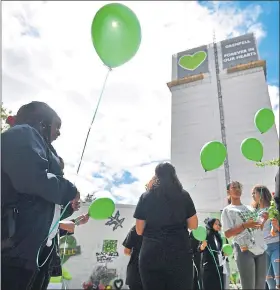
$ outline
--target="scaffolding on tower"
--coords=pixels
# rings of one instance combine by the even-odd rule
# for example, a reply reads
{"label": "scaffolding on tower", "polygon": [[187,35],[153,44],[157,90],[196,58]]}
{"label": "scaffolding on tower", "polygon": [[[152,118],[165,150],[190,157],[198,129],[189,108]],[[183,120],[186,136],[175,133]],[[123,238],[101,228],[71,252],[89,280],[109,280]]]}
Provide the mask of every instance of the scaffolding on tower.
{"label": "scaffolding on tower", "polygon": [[[221,84],[220,80],[220,76],[219,63],[217,47],[216,41],[215,30],[213,33],[213,44],[215,60],[216,76],[217,85],[218,97],[219,108],[220,116],[220,121],[221,131],[222,141],[226,148],[227,148],[226,134],[225,125],[224,111],[223,100]],[[224,164],[226,185],[230,183],[230,171],[229,167],[228,154],[227,155]]]}

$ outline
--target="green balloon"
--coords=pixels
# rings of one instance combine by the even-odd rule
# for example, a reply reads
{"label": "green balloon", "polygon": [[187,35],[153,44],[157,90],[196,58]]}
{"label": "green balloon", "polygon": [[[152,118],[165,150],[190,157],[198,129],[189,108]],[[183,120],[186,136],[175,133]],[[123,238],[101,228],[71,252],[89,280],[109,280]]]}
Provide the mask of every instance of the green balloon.
{"label": "green balloon", "polygon": [[201,226],[198,226],[198,228],[192,231],[194,238],[199,241],[205,241],[207,236],[207,233],[205,227]]}
{"label": "green balloon", "polygon": [[229,256],[233,254],[233,249],[231,245],[229,244],[224,244],[222,248],[223,252],[227,255]]}
{"label": "green balloon", "polygon": [[262,160],[263,156],[263,146],[261,142],[255,138],[248,138],[244,140],[243,141],[241,145],[241,151],[245,158],[246,158],[249,160],[259,162]]}
{"label": "green balloon", "polygon": [[92,219],[101,220],[111,217],[115,210],[115,205],[112,199],[105,197],[101,197],[103,198],[96,198],[91,204],[89,208],[88,214]]}
{"label": "green balloon", "polygon": [[122,65],[130,60],[135,55],[139,48],[141,41],[141,27],[138,19],[134,12],[123,4],[116,3],[112,3],[104,6],[97,12],[93,20],[91,29],[92,41],[98,55],[104,64],[110,68],[114,68]]}
{"label": "green balloon", "polygon": [[205,171],[210,171],[219,168],[224,162],[226,158],[227,152],[225,145],[223,143],[216,141],[206,143],[201,150],[200,154],[200,158],[201,164]]}
{"label": "green balloon", "polygon": [[222,237],[222,241],[223,245],[227,244],[227,239],[224,237]]}
{"label": "green balloon", "polygon": [[264,109],[260,109],[255,115],[254,121],[255,123],[256,128],[262,133],[264,133],[268,131],[275,123],[275,116],[272,110],[267,108],[262,108]]}

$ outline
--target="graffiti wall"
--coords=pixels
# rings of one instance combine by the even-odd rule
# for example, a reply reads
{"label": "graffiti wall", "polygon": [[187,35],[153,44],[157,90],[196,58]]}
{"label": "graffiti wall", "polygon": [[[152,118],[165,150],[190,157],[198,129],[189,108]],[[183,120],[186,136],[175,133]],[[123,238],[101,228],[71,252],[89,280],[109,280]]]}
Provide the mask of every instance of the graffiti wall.
{"label": "graffiti wall", "polygon": [[[60,251],[63,258],[63,276],[67,283],[67,289],[97,289],[97,285],[100,289],[110,289],[114,288],[114,282],[121,287],[121,278],[125,283],[126,274],[126,268],[130,257],[123,255],[123,248],[122,244],[131,227],[136,223],[133,217],[135,206],[127,205],[117,205],[114,214],[106,220],[98,221],[90,219],[86,225],[77,226],[74,235],[61,238]],[[206,217],[217,215],[220,213],[212,213],[206,212],[198,214],[200,224],[202,224]],[[88,205],[84,204],[79,211],[70,218],[73,218],[81,214],[87,213]],[[124,283],[122,289],[129,289]]]}
{"label": "graffiti wall", "polygon": [[[68,237],[66,242],[64,263],[63,265],[64,271],[71,275],[71,280],[68,281],[68,289],[81,289],[83,285],[93,289],[97,286],[101,289],[109,289],[114,288],[114,281],[121,279],[125,282],[126,270],[129,258],[123,254],[123,248],[122,244],[126,236],[134,222],[133,215],[135,206],[125,205],[117,205],[114,213],[108,220],[98,221],[90,219],[86,225],[77,226],[74,235]],[[82,214],[87,212],[88,205],[83,205],[80,210],[75,216]],[[61,252],[64,252],[65,240],[60,245]],[[67,242],[70,237],[70,244]],[[124,285],[122,289],[127,289]]]}

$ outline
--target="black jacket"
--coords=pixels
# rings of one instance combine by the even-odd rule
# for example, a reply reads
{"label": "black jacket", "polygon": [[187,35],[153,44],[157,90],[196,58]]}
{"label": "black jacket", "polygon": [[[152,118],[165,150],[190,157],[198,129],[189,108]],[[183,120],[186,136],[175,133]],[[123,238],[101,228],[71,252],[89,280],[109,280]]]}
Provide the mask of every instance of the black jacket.
{"label": "black jacket", "polygon": [[[43,138],[36,129],[28,125],[20,125],[11,128],[1,134],[1,176],[2,180],[1,185],[1,239],[2,245],[1,249],[2,263],[22,267],[33,270],[37,267],[36,262],[37,254],[41,245],[45,243],[48,235],[53,218],[55,204],[66,206],[68,202],[74,199],[77,193],[76,187],[62,176],[59,160],[52,152]],[[8,215],[8,213],[13,212],[13,216]],[[14,223],[8,222],[12,220]]]}
{"label": "black jacket", "polygon": [[[202,264],[203,270],[203,275],[202,273],[203,281],[203,289],[206,290],[222,290],[224,289],[223,280],[223,269],[219,264],[218,254],[217,251],[221,251],[222,249],[222,240],[221,236],[217,235],[216,235],[218,242],[218,247],[216,246],[215,239],[215,235],[213,230],[208,230],[207,238],[207,242],[208,248],[206,248],[203,252]],[[210,253],[209,249],[211,249],[213,253]]]}
{"label": "black jacket", "polygon": [[[215,240],[215,236],[214,231],[210,230],[207,235],[207,242],[208,248],[206,248],[203,252],[202,264],[204,269],[205,268],[214,267],[216,270],[216,266],[215,262],[216,260],[217,265],[219,265],[219,262],[218,255],[217,251],[222,251],[222,238],[218,235],[216,236],[218,241],[218,248],[216,245]],[[209,250],[209,249],[213,250],[211,254]],[[214,254],[214,258],[213,256]]]}

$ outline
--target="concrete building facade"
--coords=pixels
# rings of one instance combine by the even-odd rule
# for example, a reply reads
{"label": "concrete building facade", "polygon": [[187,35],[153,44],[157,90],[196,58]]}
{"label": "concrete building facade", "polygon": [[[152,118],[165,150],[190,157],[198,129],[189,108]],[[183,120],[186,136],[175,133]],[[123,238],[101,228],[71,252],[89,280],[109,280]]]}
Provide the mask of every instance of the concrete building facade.
{"label": "concrete building facade", "polygon": [[[253,34],[247,34],[242,36],[220,42],[207,45],[173,55],[172,60],[172,80],[168,85],[172,94],[171,158],[171,162],[175,165],[179,177],[184,186],[190,193],[196,205],[198,211],[203,212],[220,211],[227,203],[226,185],[229,181],[238,180],[243,184],[243,202],[249,205],[251,201],[251,189],[256,184],[264,184],[274,191],[274,178],[277,168],[272,167],[260,168],[253,162],[248,160],[241,154],[240,145],[245,138],[254,137],[260,140],[264,147],[264,161],[279,157],[279,141],[275,125],[269,132],[262,134],[255,128],[254,121],[255,113],[261,108],[271,108],[266,79],[266,62],[259,59],[256,40]],[[223,166],[216,170],[205,173],[200,164],[200,151],[204,144],[214,140],[222,141],[227,147],[228,156]]]}

